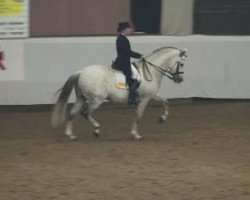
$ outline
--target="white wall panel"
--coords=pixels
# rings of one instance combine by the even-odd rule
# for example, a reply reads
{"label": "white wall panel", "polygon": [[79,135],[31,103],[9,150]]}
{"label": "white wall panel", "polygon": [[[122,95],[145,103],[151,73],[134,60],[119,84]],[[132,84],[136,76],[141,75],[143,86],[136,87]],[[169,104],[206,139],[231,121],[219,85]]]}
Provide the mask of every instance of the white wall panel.
{"label": "white wall panel", "polygon": [[[150,36],[130,37],[132,48],[136,51],[143,53],[149,53],[155,49],[164,46],[174,46],[180,48],[186,48],[189,50],[184,71],[184,82],[180,84],[176,84],[167,78],[163,79],[160,94],[169,98],[205,97],[206,98],[237,98],[246,99],[250,98],[250,77],[249,57],[250,47],[250,37],[216,36],[204,36],[195,35],[191,36],[180,37],[160,36]],[[46,104],[53,103],[54,98],[53,95],[64,83],[71,74],[82,67],[93,64],[109,65],[115,57],[115,37],[85,37],[83,38],[58,38],[15,40],[5,40],[1,42],[1,46],[9,45],[13,47],[13,52],[15,52],[15,44],[22,44],[23,58],[19,60],[14,57],[12,61],[18,63],[23,60],[23,66],[19,80],[15,78],[15,72],[9,74],[9,79],[0,79],[0,105],[15,104]],[[11,69],[10,68],[5,72],[0,70],[0,77]]]}

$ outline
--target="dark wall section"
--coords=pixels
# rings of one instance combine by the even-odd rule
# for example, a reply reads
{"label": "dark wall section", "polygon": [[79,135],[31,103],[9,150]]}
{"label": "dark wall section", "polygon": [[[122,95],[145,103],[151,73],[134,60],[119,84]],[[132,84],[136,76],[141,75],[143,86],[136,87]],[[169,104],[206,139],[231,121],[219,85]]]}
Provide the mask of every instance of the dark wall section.
{"label": "dark wall section", "polygon": [[106,1],[100,0],[31,0],[30,3],[30,33],[31,37],[44,36],[66,36],[89,35],[106,35],[115,34],[116,32],[117,23],[120,21],[130,21],[130,0],[104,0]]}
{"label": "dark wall section", "polygon": [[160,21],[161,15],[161,0],[131,0],[131,18],[135,27],[136,31],[142,31],[148,33],[159,33],[160,31],[160,25],[161,19]]}
{"label": "dark wall section", "polygon": [[248,0],[196,0],[195,4],[194,13],[194,34],[206,34],[227,35],[245,35],[250,34],[250,1]]}

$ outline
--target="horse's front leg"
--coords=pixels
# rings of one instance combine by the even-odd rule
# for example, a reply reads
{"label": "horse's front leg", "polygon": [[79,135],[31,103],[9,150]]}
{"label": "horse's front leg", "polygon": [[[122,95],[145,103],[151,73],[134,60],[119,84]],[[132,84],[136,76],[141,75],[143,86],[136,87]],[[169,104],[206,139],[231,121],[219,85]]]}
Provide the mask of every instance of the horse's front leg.
{"label": "horse's front leg", "polygon": [[164,107],[164,114],[162,114],[159,118],[159,122],[162,123],[165,121],[166,121],[168,114],[169,116],[168,106],[169,104],[167,98],[162,97],[158,95],[157,94],[154,98],[154,100],[159,101],[161,101]]}
{"label": "horse's front leg", "polygon": [[149,100],[148,98],[146,99],[141,99],[141,100],[137,108],[137,113],[136,118],[135,118],[132,126],[131,133],[134,137],[136,139],[141,139],[142,137],[138,132],[138,125],[142,116],[143,116],[144,111],[147,105],[148,105]]}

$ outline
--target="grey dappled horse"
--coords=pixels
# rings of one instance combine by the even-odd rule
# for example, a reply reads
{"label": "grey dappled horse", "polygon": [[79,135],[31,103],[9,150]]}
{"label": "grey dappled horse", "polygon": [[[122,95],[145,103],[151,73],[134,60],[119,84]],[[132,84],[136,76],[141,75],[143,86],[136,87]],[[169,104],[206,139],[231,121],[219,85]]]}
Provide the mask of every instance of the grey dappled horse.
{"label": "grey dappled horse", "polygon": [[[66,119],[67,121],[65,133],[70,139],[74,139],[77,137],[73,133],[73,118],[80,112],[94,127],[94,133],[97,137],[100,132],[100,125],[92,116],[92,112],[100,106],[104,102],[108,101],[122,103],[127,103],[128,94],[128,90],[120,89],[116,87],[116,81],[113,70],[109,67],[98,65],[84,67],[84,68],[70,76],[61,90],[59,97],[55,105],[52,116],[51,121],[52,126],[55,127],[65,119],[66,113],[67,102],[73,88],[75,89],[76,98],[76,102],[67,115]],[[141,75],[141,84],[138,90],[140,98],[140,101],[137,108],[137,114],[132,126],[131,133],[135,139],[140,139],[142,138],[138,131],[138,124],[150,99],[160,99],[157,95],[160,87],[162,78],[166,76],[178,83],[183,81],[181,69],[183,68],[187,50],[181,50],[171,47],[163,47],[154,51],[150,54],[144,57],[136,63],[138,70]],[[165,113],[161,117],[162,121],[166,119],[168,113],[167,106],[167,100],[162,99],[165,107]]]}

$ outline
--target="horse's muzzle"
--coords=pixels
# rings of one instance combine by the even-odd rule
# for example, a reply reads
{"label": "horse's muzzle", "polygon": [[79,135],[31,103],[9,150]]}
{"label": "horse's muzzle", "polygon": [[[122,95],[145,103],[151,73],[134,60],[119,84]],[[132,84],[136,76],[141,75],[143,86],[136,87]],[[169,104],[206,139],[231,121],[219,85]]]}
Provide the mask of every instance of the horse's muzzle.
{"label": "horse's muzzle", "polygon": [[183,77],[181,75],[177,74],[178,75],[174,75],[173,78],[173,79],[175,83],[179,83],[183,82]]}

